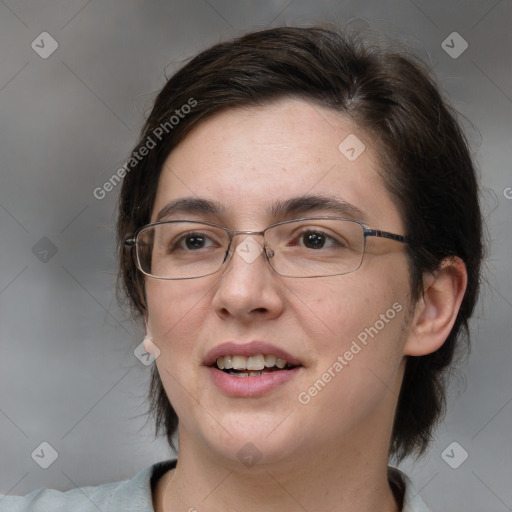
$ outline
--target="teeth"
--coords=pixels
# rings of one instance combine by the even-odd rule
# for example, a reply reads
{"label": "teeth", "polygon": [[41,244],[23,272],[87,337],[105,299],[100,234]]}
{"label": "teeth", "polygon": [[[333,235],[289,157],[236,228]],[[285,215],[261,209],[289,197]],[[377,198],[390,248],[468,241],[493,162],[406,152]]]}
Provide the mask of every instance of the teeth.
{"label": "teeth", "polygon": [[240,377],[251,377],[269,374],[271,372],[265,371],[256,371],[242,372],[228,371],[228,374],[233,376]]}
{"label": "teeth", "polygon": [[[286,360],[280,359],[273,355],[258,354],[248,357],[237,355],[228,355],[217,358],[217,367],[222,370],[226,369],[241,370],[250,370],[252,375],[259,373],[266,368],[271,368],[276,367],[280,369],[285,368],[288,364]],[[235,374],[239,376],[247,376],[250,374],[229,372],[231,374]]]}
{"label": "teeth", "polygon": [[250,356],[247,360],[247,369],[250,370],[263,370],[265,367],[265,358],[264,356],[260,354],[261,355]]}
{"label": "teeth", "polygon": [[[217,359],[217,365],[221,370],[226,369],[232,369],[233,365],[232,356],[225,356]],[[246,369],[244,368],[246,367],[242,368],[240,369]]]}
{"label": "teeth", "polygon": [[272,355],[269,355],[265,356],[265,366],[269,368],[273,367],[275,364],[277,360],[278,359],[274,356]]}
{"label": "teeth", "polygon": [[232,356],[232,359],[233,369],[238,370],[243,370],[247,369],[247,358],[243,356],[235,355],[236,356]]}

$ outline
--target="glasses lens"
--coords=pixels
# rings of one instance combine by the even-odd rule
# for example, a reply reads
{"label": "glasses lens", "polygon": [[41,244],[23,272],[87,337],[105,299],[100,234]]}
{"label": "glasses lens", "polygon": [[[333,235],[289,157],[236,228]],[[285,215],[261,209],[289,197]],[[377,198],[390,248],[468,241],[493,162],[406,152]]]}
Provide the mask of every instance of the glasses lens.
{"label": "glasses lens", "polygon": [[272,250],[273,255],[269,260],[276,273],[290,277],[315,277],[344,274],[358,269],[362,260],[364,249],[364,231],[363,226],[356,222],[333,219],[312,218],[299,221],[294,221],[280,224],[267,230],[267,243]]}
{"label": "glasses lens", "polygon": [[217,227],[191,221],[180,221],[159,224],[145,228],[140,232],[137,238],[137,256],[140,268],[145,273],[154,277],[168,279],[182,279],[200,277],[214,273],[220,269],[229,243],[229,237],[226,231]]}

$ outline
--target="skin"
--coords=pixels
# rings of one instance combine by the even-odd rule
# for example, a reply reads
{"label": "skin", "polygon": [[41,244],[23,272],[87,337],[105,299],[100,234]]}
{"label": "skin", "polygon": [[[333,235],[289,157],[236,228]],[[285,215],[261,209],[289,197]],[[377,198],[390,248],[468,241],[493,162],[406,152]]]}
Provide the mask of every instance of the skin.
{"label": "skin", "polygon": [[[370,236],[361,269],[347,275],[309,279],[291,279],[275,274],[262,255],[249,264],[235,252],[225,269],[214,275],[192,280],[172,281],[147,279],[147,329],[160,351],[156,363],[166,392],[179,417],[179,461],[177,469],[162,476],[153,497],[156,512],[235,510],[254,511],[336,510],[396,512],[400,510],[387,481],[386,473],[393,419],[407,355],[422,355],[435,351],[446,339],[454,322],[466,285],[465,267],[459,259],[450,259],[436,275],[424,275],[424,294],[406,319],[410,303],[409,274],[403,244]],[[193,196],[218,201],[226,207],[220,216],[189,214],[173,217],[212,221],[237,230],[260,230],[282,219],[268,217],[264,209],[275,201],[306,194],[333,195],[355,205],[365,213],[367,226],[404,235],[404,225],[395,202],[379,177],[377,155],[364,133],[339,114],[300,100],[286,99],[262,107],[224,111],[197,125],[169,156],[162,171],[151,221],[170,200]],[[255,339],[264,340],[283,348],[302,361],[303,369],[291,380],[260,398],[232,398],[223,394],[212,382],[202,362],[207,351],[228,340],[244,343]],[[306,406],[297,400],[298,394],[308,390],[366,328],[371,326],[397,302],[403,308]],[[354,161],[349,161],[337,147],[352,132],[366,144],[366,150]],[[262,458],[251,468],[241,462],[236,453],[248,442],[256,446]],[[330,211],[316,210],[308,215],[332,215]],[[244,235],[234,238],[237,245],[244,239]]]}

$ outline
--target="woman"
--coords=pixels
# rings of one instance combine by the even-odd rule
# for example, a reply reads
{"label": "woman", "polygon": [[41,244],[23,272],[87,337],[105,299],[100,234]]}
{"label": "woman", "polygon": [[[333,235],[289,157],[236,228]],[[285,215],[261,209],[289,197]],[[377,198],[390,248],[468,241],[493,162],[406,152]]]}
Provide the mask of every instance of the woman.
{"label": "woman", "polygon": [[413,512],[428,510],[405,474],[387,466],[391,455],[397,460],[425,452],[444,405],[444,374],[465,334],[477,297],[482,249],[478,188],[466,141],[450,108],[444,103],[428,73],[410,57],[372,47],[324,28],[279,28],[253,33],[205,50],[176,73],[161,91],[128,163],[119,204],[118,236],[122,285],[134,312],[146,325],[145,349],[156,358],[149,397],[158,432],[179,443],[179,460],[157,463],[129,481],[61,493],[45,490],[20,498],[3,497],[0,510],[90,510],[93,504],[101,510],[210,511],[294,510]]}

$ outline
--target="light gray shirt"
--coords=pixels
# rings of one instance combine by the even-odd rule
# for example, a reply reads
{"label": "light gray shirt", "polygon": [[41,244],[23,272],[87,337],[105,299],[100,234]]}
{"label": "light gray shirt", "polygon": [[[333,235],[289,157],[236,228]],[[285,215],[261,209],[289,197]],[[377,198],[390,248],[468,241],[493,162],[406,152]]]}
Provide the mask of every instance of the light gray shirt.
{"label": "light gray shirt", "polygon": [[[131,479],[119,482],[108,483],[97,486],[87,486],[74,489],[64,492],[43,488],[34,491],[24,496],[13,496],[0,494],[0,512],[99,512],[154,512],[152,497],[153,487],[161,476],[176,465],[176,460],[170,460],[157,463],[143,470]],[[388,477],[392,485],[397,487],[404,497],[402,512],[430,512],[418,494],[412,482],[405,474],[394,468],[389,467]]]}

